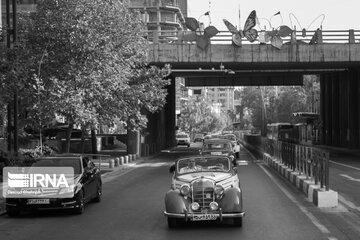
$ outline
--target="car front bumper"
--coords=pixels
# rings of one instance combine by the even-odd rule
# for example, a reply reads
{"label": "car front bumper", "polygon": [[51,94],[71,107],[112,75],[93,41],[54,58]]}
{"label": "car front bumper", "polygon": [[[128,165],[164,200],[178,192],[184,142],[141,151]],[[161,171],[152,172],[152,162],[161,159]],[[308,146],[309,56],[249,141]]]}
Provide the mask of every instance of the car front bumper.
{"label": "car front bumper", "polygon": [[47,204],[27,204],[27,199],[25,198],[23,199],[8,199],[5,204],[7,209],[16,209],[22,211],[43,210],[48,209],[46,210],[61,209],[73,209],[77,207],[79,207],[79,205],[78,200],[77,202],[75,198],[58,198],[50,199],[50,202]]}
{"label": "car front bumper", "polygon": [[221,221],[225,218],[240,218],[244,216],[245,214],[245,212],[235,213],[222,213],[221,208],[220,210],[216,212],[206,213],[198,213],[190,212],[192,213],[187,212],[183,213],[171,213],[164,211],[164,215],[168,217],[175,218],[185,219],[185,221],[186,221],[194,219],[194,217],[198,216],[202,216],[208,214],[215,216],[213,215],[215,215],[217,219],[218,219]]}

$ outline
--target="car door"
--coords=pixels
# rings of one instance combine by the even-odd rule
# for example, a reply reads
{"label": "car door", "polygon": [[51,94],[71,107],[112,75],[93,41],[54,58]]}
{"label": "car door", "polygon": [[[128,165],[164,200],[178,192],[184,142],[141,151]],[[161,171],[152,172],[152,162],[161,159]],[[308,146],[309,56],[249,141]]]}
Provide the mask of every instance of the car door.
{"label": "car door", "polygon": [[87,157],[83,157],[82,160],[84,172],[83,173],[82,180],[83,188],[85,192],[85,194],[84,198],[87,200],[91,199],[95,194],[97,185],[96,186],[96,181],[94,181],[95,177],[94,170],[94,165]]}

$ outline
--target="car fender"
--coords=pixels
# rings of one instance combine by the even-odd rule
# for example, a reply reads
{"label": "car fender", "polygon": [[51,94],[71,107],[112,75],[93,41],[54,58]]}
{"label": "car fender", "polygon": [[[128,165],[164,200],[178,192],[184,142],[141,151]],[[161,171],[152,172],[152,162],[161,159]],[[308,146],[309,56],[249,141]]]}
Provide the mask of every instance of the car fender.
{"label": "car fender", "polygon": [[180,190],[170,190],[166,193],[165,198],[165,206],[166,212],[171,213],[185,213],[186,209],[188,209],[189,203],[189,201],[182,196],[179,191]]}
{"label": "car fender", "polygon": [[233,188],[226,189],[222,198],[219,202],[219,206],[222,210],[225,213],[243,212],[242,205],[242,194],[240,188],[236,187],[231,187]]}

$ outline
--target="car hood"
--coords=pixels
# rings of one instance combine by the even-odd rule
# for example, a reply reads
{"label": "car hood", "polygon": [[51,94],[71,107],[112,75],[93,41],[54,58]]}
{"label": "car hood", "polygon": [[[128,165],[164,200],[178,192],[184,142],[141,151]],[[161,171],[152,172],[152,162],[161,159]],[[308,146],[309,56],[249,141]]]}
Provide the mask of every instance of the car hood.
{"label": "car hood", "polygon": [[210,179],[215,181],[216,182],[221,181],[228,178],[232,177],[232,173],[216,172],[217,173],[211,172],[197,172],[195,173],[189,173],[178,176],[178,180],[190,183],[191,181],[202,178]]}

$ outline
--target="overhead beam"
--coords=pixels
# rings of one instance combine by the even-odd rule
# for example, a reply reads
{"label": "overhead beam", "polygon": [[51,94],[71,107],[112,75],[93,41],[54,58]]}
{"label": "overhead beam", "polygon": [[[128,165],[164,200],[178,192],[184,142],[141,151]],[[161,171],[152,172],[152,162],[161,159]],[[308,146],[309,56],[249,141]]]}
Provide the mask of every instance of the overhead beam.
{"label": "overhead beam", "polygon": [[251,76],[244,76],[238,77],[234,76],[218,77],[189,77],[185,78],[185,84],[187,87],[218,86],[303,86],[303,75],[285,75],[275,76],[253,75]]}

